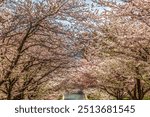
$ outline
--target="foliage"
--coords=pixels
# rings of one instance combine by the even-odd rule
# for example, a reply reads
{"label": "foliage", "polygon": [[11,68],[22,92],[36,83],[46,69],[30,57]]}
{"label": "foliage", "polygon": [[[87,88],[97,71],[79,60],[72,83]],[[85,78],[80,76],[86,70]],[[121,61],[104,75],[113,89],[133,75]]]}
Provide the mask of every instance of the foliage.
{"label": "foliage", "polygon": [[[81,1],[55,0],[44,0],[37,2],[32,0],[18,1],[12,0],[5,3],[1,9],[5,15],[1,14],[3,20],[0,26],[0,88],[0,99],[39,99],[39,95],[41,93],[41,89],[43,85],[47,85],[52,78],[56,77],[56,74],[63,74],[63,70],[72,66],[74,62],[73,54],[77,51],[75,44],[76,44],[73,35],[75,35],[74,31],[74,27],[73,23],[76,23],[80,18],[84,18],[84,14],[86,15],[87,10],[85,8],[85,4]],[[68,26],[64,26],[64,21],[68,21],[72,27]],[[76,25],[76,30],[78,28]]]}
{"label": "foliage", "polygon": [[[146,99],[149,97],[150,85],[150,24],[150,2],[147,0],[119,0],[94,0],[90,7],[84,0],[42,0],[38,1],[30,0],[1,0],[0,3],[0,69],[0,99],[56,99],[65,92],[77,89],[83,90],[88,93],[89,99],[101,99],[102,95],[101,91],[107,95],[116,99]],[[100,8],[99,12],[96,8]]]}

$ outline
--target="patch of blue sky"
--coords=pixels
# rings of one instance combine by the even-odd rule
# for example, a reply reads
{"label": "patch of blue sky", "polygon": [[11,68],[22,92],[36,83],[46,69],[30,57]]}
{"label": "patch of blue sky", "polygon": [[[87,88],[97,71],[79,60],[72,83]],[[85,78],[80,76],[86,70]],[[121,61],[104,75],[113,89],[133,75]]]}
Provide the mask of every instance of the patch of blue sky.
{"label": "patch of blue sky", "polygon": [[[88,3],[91,10],[92,11],[97,11],[97,9],[100,13],[105,10],[112,10],[109,8],[104,6],[100,6],[99,4],[93,2],[93,0],[85,0],[86,2],[87,3]],[[118,4],[123,4],[124,3],[123,0],[114,0],[114,2],[116,2]],[[107,0],[110,1],[112,2],[112,0]]]}

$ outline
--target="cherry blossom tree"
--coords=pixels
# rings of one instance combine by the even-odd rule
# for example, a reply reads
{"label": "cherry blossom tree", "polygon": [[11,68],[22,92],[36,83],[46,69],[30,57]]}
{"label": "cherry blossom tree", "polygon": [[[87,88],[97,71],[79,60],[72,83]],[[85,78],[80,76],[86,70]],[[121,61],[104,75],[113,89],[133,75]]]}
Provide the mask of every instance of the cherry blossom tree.
{"label": "cherry blossom tree", "polygon": [[[126,91],[132,100],[133,99],[143,99],[146,94],[150,91],[149,83],[149,79],[150,75],[148,71],[149,71],[149,61],[150,56],[149,51],[150,51],[149,42],[149,29],[150,31],[149,22],[150,24],[149,16],[150,2],[146,0],[139,0],[119,1],[99,0],[95,0],[96,3],[101,6],[105,9],[100,15],[100,19],[101,23],[97,26],[98,30],[97,30],[95,38],[91,44],[95,53],[97,53],[95,55],[105,59],[116,59],[116,57],[124,61],[128,68],[123,70],[125,72],[121,74],[120,75],[118,71],[109,76],[109,78],[110,82],[113,78],[115,74],[119,74],[119,75],[124,76],[124,73],[128,73],[132,72],[134,77],[132,77],[131,79],[132,74],[126,78],[130,78],[128,81],[135,81],[130,84],[135,87],[126,87]],[[113,81],[115,85],[115,83],[119,80],[118,79]],[[122,63],[118,68],[122,69]],[[117,78],[117,76],[114,77]],[[129,69],[130,71],[127,70]]]}
{"label": "cherry blossom tree", "polygon": [[[4,7],[3,11],[6,16],[6,18],[4,14],[0,16],[4,19],[0,23],[1,23],[0,30],[0,99],[39,99],[43,98],[41,92],[43,89],[56,74],[63,74],[64,70],[73,66],[74,66],[74,54],[78,50],[76,44],[76,34],[80,25],[79,22],[86,20],[85,17],[88,13],[88,9],[83,1],[70,0],[44,0],[37,2],[38,1],[28,0],[23,1],[21,0],[9,0],[2,6]],[[9,12],[8,17],[7,16]]]}

